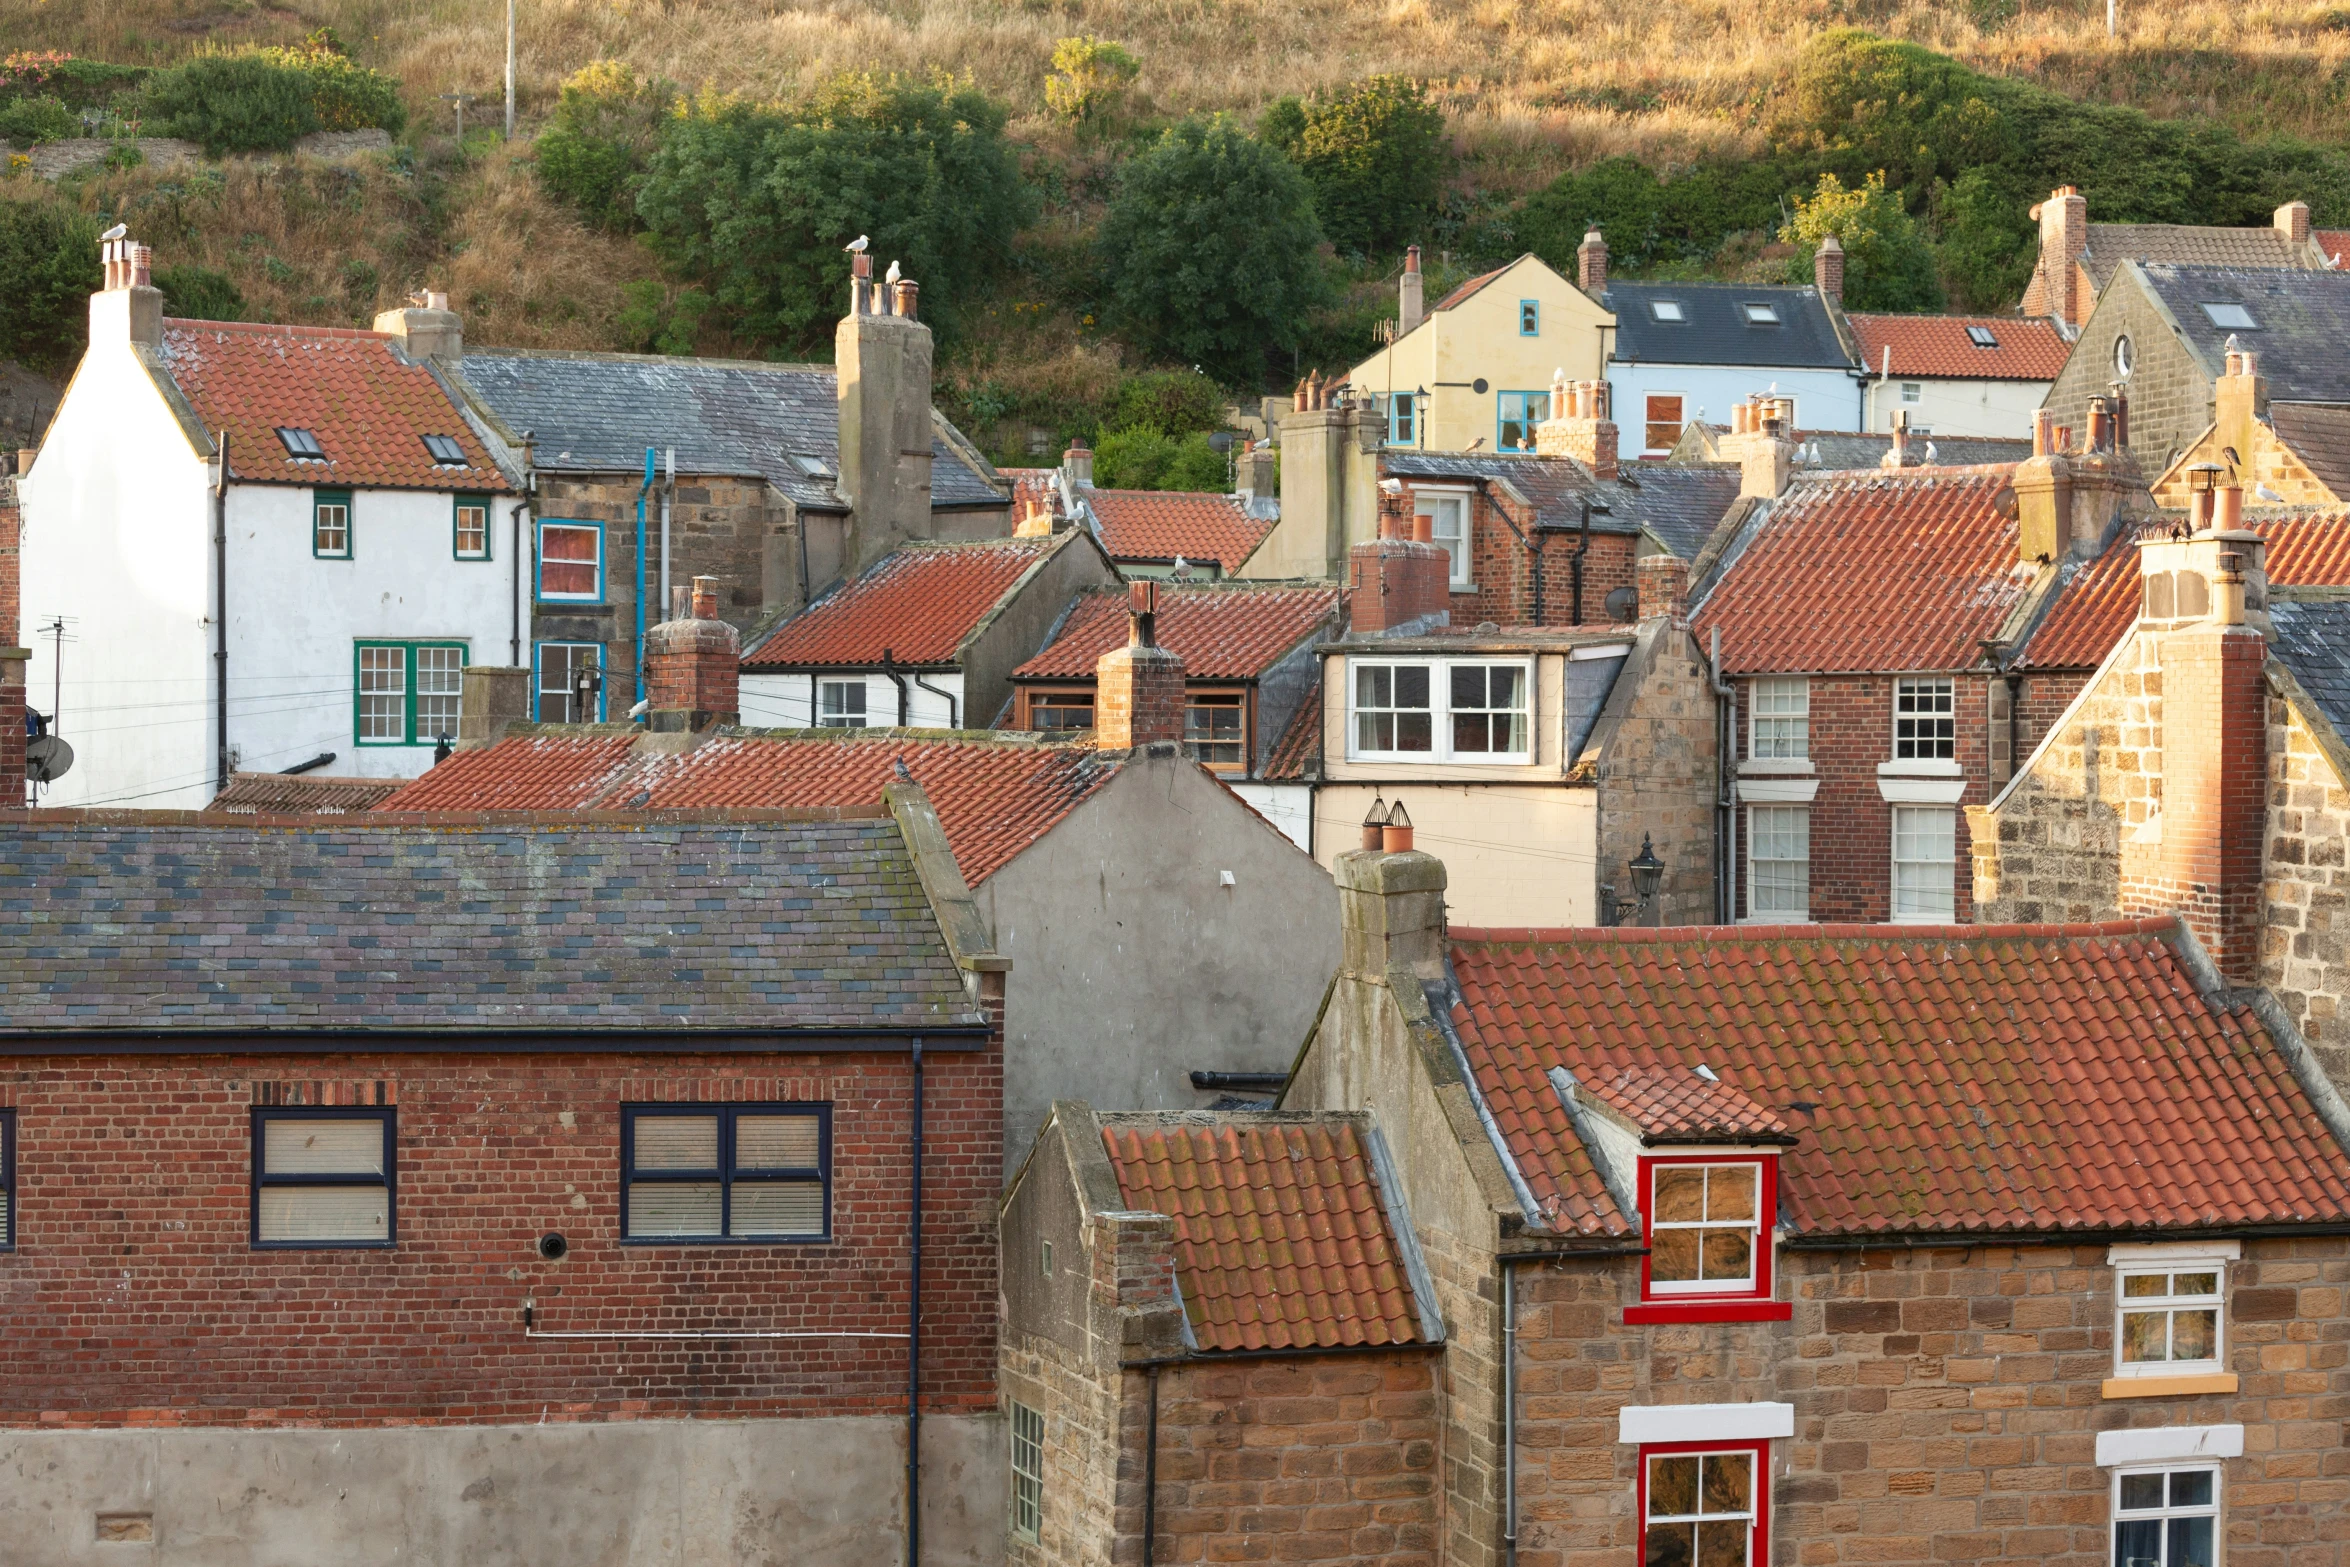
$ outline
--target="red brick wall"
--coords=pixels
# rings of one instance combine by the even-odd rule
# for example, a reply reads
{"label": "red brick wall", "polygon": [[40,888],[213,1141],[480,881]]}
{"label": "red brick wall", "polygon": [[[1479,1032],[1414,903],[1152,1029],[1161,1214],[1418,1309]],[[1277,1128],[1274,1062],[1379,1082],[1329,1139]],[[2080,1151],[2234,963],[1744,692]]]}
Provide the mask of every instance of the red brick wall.
{"label": "red brick wall", "polygon": [[[1536,534],[1532,510],[1514,507],[1480,488],[1471,504],[1471,591],[1454,591],[1450,596],[1451,624],[1460,629],[1489,621],[1499,625],[1575,626],[1573,558],[1581,536],[1577,533]],[[1621,534],[1593,533],[1583,562],[1582,625],[1617,625],[1604,608],[1609,591],[1635,585],[1636,538]],[[1539,556],[1528,548],[1529,540],[1542,544]]]}
{"label": "red brick wall", "polygon": [[0,476],[0,647],[21,645],[20,556],[21,512],[16,502],[14,480]]}
{"label": "red brick wall", "polygon": [[729,722],[739,714],[740,642],[734,627],[714,619],[670,621],[647,630],[648,694],[652,710],[709,713]]}
{"label": "red brick wall", "polygon": [[1186,682],[1181,657],[1162,647],[1126,647],[1112,650],[1097,661],[1095,723],[1098,744],[1105,750],[1126,750],[1153,742],[1181,740],[1184,731]]}
{"label": "red brick wall", "polygon": [[[0,1062],[0,1102],[17,1110],[18,1250],[0,1256],[0,1425],[388,1424],[883,1413],[904,1406],[905,1346],[901,1340],[561,1341],[525,1339],[520,1310],[533,1297],[540,1330],[905,1331],[911,1070],[903,1054],[817,1055],[412,1055],[39,1058]],[[833,1242],[774,1246],[620,1245],[618,1140],[623,1101],[827,1100],[834,1108]],[[1000,1050],[927,1054],[923,1382],[930,1408],[978,1412],[994,1406],[996,1252],[992,1213],[1001,1173]],[[250,1109],[256,1102],[376,1100],[377,1088],[398,1107],[397,1246],[389,1250],[255,1251],[249,1247]],[[533,1242],[550,1230],[570,1240],[565,1261],[542,1262]]]}

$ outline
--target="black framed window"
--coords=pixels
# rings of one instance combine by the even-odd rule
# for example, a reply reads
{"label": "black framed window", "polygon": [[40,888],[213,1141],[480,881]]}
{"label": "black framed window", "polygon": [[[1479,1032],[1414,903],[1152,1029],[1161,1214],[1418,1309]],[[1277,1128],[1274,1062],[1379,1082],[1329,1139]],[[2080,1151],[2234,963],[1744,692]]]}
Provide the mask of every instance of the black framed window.
{"label": "black framed window", "polygon": [[313,1249],[393,1246],[396,1236],[396,1112],[389,1108],[290,1108],[253,1110],[252,1245],[257,1249]]}
{"label": "black framed window", "polygon": [[14,1250],[15,1245],[17,1212],[15,1166],[15,1112],[11,1109],[0,1109],[0,1251]]}
{"label": "black framed window", "polygon": [[622,1106],[623,1240],[632,1243],[757,1243],[822,1241],[830,1239],[830,1105],[765,1103],[732,1105],[672,1104]]}

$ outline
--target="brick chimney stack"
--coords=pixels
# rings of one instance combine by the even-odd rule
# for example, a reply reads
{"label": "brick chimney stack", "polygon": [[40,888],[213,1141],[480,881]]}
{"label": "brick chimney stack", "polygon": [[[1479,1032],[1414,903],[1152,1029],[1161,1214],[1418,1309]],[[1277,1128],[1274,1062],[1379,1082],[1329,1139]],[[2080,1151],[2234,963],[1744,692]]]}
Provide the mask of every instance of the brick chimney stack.
{"label": "brick chimney stack", "polygon": [[1156,643],[1155,622],[1160,584],[1147,580],[1129,583],[1130,644],[1103,654],[1096,664],[1095,728],[1098,747],[1106,751],[1127,751],[1158,742],[1180,741],[1183,735],[1186,704],[1184,667],[1179,656]]}
{"label": "brick chimney stack", "polygon": [[1829,234],[1823,240],[1815,254],[1814,266],[1816,286],[1823,299],[1840,305],[1844,281],[1846,257],[1841,243],[1834,234]]}
{"label": "brick chimney stack", "polygon": [[26,804],[26,679],[30,649],[15,645],[20,639],[20,556],[21,513],[14,479],[0,478],[0,810],[17,810]]}
{"label": "brick chimney stack", "polygon": [[2297,247],[2308,245],[2312,238],[2311,209],[2305,201],[2295,200],[2276,209],[2272,219],[2273,227],[2288,239],[2289,243]]}
{"label": "brick chimney stack", "polygon": [[2075,186],[2058,187],[2049,198],[2032,210],[2040,225],[2040,253],[2038,268],[2046,294],[2046,312],[2073,327],[2085,323],[2091,304],[2075,263],[2088,247],[2086,200]]}
{"label": "brick chimney stack", "polygon": [[1379,537],[1353,545],[1348,552],[1349,625],[1356,634],[1410,633],[1449,623],[1450,556],[1432,540],[1432,518],[1411,515],[1410,498],[1398,481],[1383,481],[1379,494]]}
{"label": "brick chimney stack", "polygon": [[698,576],[693,579],[689,618],[666,621],[647,630],[648,729],[665,732],[696,732],[712,724],[739,723],[740,638],[734,627],[717,618],[719,578]]}
{"label": "brick chimney stack", "polygon": [[1635,565],[1635,573],[1639,620],[1644,622],[1659,617],[1668,617],[1677,622],[1686,622],[1689,581],[1688,562],[1667,551],[1639,557]]}
{"label": "brick chimney stack", "polygon": [[1536,426],[1536,453],[1541,456],[1569,456],[1590,468],[1602,479],[1615,478],[1619,467],[1619,430],[1606,414],[1607,388],[1605,381],[1566,381],[1563,370],[1554,373],[1551,397],[1551,416]]}
{"label": "brick chimney stack", "polygon": [[93,345],[119,343],[160,347],[163,316],[163,296],[151,283],[151,249],[124,236],[100,241],[104,287],[90,298],[90,340]]}
{"label": "brick chimney stack", "polygon": [[875,284],[869,255],[859,252],[852,260],[851,309],[836,327],[835,358],[840,462],[836,487],[851,508],[851,556],[845,573],[853,577],[904,542],[932,537],[933,341],[930,329],[917,319],[918,289],[909,281]]}
{"label": "brick chimney stack", "polygon": [[1419,247],[1415,245],[1407,249],[1403,273],[1399,283],[1398,336],[1409,334],[1425,319],[1424,278],[1421,268]]}
{"label": "brick chimney stack", "polygon": [[1578,285],[1583,292],[1595,299],[1607,289],[1609,266],[1609,253],[1600,228],[1595,225],[1589,229],[1577,249]]}

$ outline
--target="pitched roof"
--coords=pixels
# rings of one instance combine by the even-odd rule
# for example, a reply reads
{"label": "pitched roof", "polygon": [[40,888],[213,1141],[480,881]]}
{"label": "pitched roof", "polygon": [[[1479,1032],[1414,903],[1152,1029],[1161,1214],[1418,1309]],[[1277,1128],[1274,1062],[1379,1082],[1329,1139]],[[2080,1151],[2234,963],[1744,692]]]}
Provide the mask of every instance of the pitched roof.
{"label": "pitched roof", "polygon": [[1454,932],[1451,958],[1462,998],[1450,1015],[1478,1087],[1535,1202],[1560,1230],[1601,1234],[1634,1233],[1572,1128],[1548,1071],[1562,1065],[1584,1081],[1624,1068],[1707,1068],[1784,1119],[1799,1140],[1781,1159],[1781,1214],[1796,1235],[2037,1232],[2333,1222],[2350,1200],[2350,1160],[2334,1142],[2251,1012],[2210,1007],[2167,939],[2172,921],[2153,920],[2067,927],[1820,927]]}
{"label": "pitched roof", "polygon": [[[1792,437],[1800,449],[1797,472],[1877,471],[1891,444],[1891,434],[1881,433],[1799,430]],[[1928,435],[1917,440],[1935,447],[1935,466],[1967,467],[2020,462],[2032,456],[2030,439]],[[1692,462],[1717,462],[1720,439],[1732,433],[1727,425],[1687,424],[1664,465],[1675,468]]]}
{"label": "pitched roof", "polygon": [[[1207,679],[1253,679],[1330,623],[1340,599],[1340,589],[1318,585],[1242,583],[1168,584],[1160,585],[1155,629],[1158,643],[1182,657],[1187,677]],[[1124,592],[1094,591],[1083,594],[1051,643],[1013,671],[1013,679],[1091,678],[1100,656],[1128,643],[1131,624]]]}
{"label": "pitched roof", "polygon": [[1317,673],[1314,682],[1297,706],[1288,725],[1268,756],[1260,775],[1261,782],[1303,782],[1309,777],[1309,763],[1318,764],[1322,749],[1324,706],[1321,676]]}
{"label": "pitched roof", "polygon": [[1712,1073],[1712,1068],[1607,1065],[1585,1077],[1566,1074],[1576,1093],[1591,1096],[1636,1130],[1648,1145],[1695,1142],[1726,1143],[1768,1143],[1796,1141],[1785,1119]]}
{"label": "pitched roof", "polygon": [[1701,642],[1718,629],[1725,669],[1732,673],[1956,670],[1980,661],[1979,641],[1995,634],[2030,582],[2029,572],[2018,574],[2016,523],[2003,515],[1996,499],[2009,482],[2005,472],[1919,470],[1897,475],[1807,477],[1789,488],[1704,598],[1694,625]]}
{"label": "pitched roof", "polygon": [[[2051,321],[1983,316],[1869,314],[1856,313],[1848,315],[1865,369],[1882,374],[1887,363],[1894,377],[2053,381],[2063,368],[2069,349]],[[1976,342],[1969,329],[1987,331],[1995,340],[1991,347]]]}
{"label": "pitched roof", "polygon": [[1582,524],[1584,499],[1591,501],[1590,527],[1600,534],[1649,534],[1684,559],[1692,558],[1739,497],[1740,473],[1734,465],[1626,465],[1615,479],[1604,480],[1572,458],[1524,455],[1396,450],[1381,455],[1382,472],[1400,478],[1454,481],[1505,480],[1535,507],[1537,528],[1553,532],[1578,530]]}
{"label": "pitched roof", "polygon": [[998,475],[1013,485],[1013,513],[1015,522],[1039,507],[1049,511],[1057,486],[1055,480],[1056,468],[999,468]]}
{"label": "pitched roof", "polygon": [[1404,1252],[1369,1147],[1369,1117],[1359,1113],[1190,1113],[1101,1116],[1103,1143],[1126,1205],[1172,1218],[1177,1282],[1193,1336],[1204,1352],[1426,1343]]}
{"label": "pitched roof", "polygon": [[975,886],[1047,832],[1114,775],[1118,765],[1085,745],[1037,742],[1033,737],[832,730],[790,734],[726,733],[679,755],[631,754],[629,739],[574,731],[510,736],[489,747],[459,752],[385,802],[384,810],[422,811],[800,808],[877,805],[900,760],[929,794],[965,881]]}
{"label": "pitched roof", "polygon": [[1449,310],[1465,302],[1509,269],[1506,265],[1475,276],[1455,287],[1430,307],[1432,311]]}
{"label": "pitched roof", "polygon": [[1253,515],[1237,495],[1190,492],[1093,489],[1085,496],[1100,526],[1102,547],[1114,560],[1161,561],[1180,556],[1193,562],[1216,562],[1227,575],[1237,569],[1269,534],[1278,518]]}
{"label": "pitched roof", "polygon": [[2350,601],[2339,598],[2303,599],[2275,595],[2268,605],[2275,632],[2270,653],[2285,665],[2340,737],[2350,738]]}
{"label": "pitched roof", "polygon": [[452,1031],[475,1037],[512,1029],[594,1032],[695,1029],[729,1032],[817,1027],[902,1028],[974,1022],[976,1015],[898,828],[890,820],[426,824],[363,816],[292,825],[180,816],[138,822],[65,811],[0,824],[0,996],[8,1028],[68,1036],[89,1029]]}
{"label": "pitched roof", "polygon": [[[1617,315],[1613,362],[1850,369],[1853,362],[1816,287],[1699,283],[1636,283],[1611,281],[1600,302]],[[1775,306],[1780,320],[1772,324],[1751,323],[1742,307],[1751,303]],[[1653,307],[1660,300],[1679,305],[1683,320],[1660,321]]]}
{"label": "pitched roof", "polygon": [[2324,255],[2338,265],[2350,259],[2350,230],[2334,229],[2312,229],[2312,240]]}
{"label": "pitched roof", "polygon": [[2313,264],[2275,227],[2237,228],[2147,223],[2089,223],[2086,251],[2079,259],[2101,293],[2121,264],[2131,261],[2209,267],[2256,269],[2299,269]]}
{"label": "pitched roof", "polygon": [[[514,490],[431,367],[408,360],[389,335],[350,329],[169,319],[164,322],[161,356],[206,429],[229,433],[232,477],[241,482],[508,493]],[[276,432],[280,427],[313,431],[324,454],[323,460],[296,461]],[[438,465],[423,440],[428,434],[456,440],[467,460],[461,465]]]}
{"label": "pitched roof", "polygon": [[746,673],[810,667],[879,667],[886,652],[900,665],[931,667],[955,664],[965,643],[1029,571],[1076,535],[1064,534],[949,544],[930,543],[902,546],[747,649],[741,664]]}
{"label": "pitched roof", "polygon": [[[803,508],[835,513],[847,508],[833,484],[839,470],[837,380],[833,366],[546,350],[476,349],[465,353],[461,373],[478,398],[510,429],[532,431],[536,464],[554,470],[642,473],[646,449],[675,449],[680,473],[758,475]],[[999,507],[1008,504],[983,458],[934,410],[932,504],[939,509]]]}
{"label": "pitched roof", "polygon": [[233,775],[229,784],[204,807],[205,812],[231,815],[282,814],[334,814],[369,810],[402,787],[402,780],[329,776],[312,773],[295,775],[239,772]]}
{"label": "pitched roof", "polygon": [[[2224,364],[2226,343],[2231,336],[2258,355],[2259,370],[2271,401],[2350,403],[2350,272],[2202,267],[2150,264],[2142,268],[2149,287],[2168,310],[2208,374],[2216,376]],[[2240,305],[2257,325],[2251,328],[2222,326],[2212,319],[2205,305]]]}
{"label": "pitched roof", "polygon": [[2267,412],[2275,436],[2337,497],[2350,501],[2350,407],[2272,401]]}

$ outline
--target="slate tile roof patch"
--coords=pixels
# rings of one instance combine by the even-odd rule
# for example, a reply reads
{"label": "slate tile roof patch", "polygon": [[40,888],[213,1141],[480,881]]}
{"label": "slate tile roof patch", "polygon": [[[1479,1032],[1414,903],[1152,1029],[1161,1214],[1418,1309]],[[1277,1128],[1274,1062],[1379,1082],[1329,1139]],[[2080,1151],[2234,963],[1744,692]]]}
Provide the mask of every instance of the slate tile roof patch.
{"label": "slate tile roof patch", "polygon": [[2272,226],[2243,228],[2149,223],[2092,223],[2088,224],[2087,247],[2080,260],[2101,294],[2121,265],[2127,261],[2235,269],[2295,269],[2309,266],[2283,233]]}
{"label": "slate tile roof patch", "polygon": [[1276,518],[1252,516],[1237,495],[1192,492],[1093,489],[1086,497],[1100,526],[1103,548],[1114,560],[1162,562],[1179,556],[1195,563],[1217,563],[1227,575],[1236,570],[1272,531]]}
{"label": "slate tile roof patch", "polygon": [[236,815],[279,814],[333,814],[370,810],[401,788],[403,780],[347,777],[316,774],[239,773],[233,774],[229,786],[203,808],[207,813]]}
{"label": "slate tile roof patch", "polygon": [[[1699,365],[1848,369],[1854,364],[1817,289],[1807,286],[1700,283],[1641,283],[1611,280],[1600,302],[1616,314],[1617,326],[1612,362]],[[1775,306],[1780,320],[1773,325],[1754,325],[1747,320],[1743,307],[1751,303]],[[1660,299],[1678,304],[1683,318],[1676,322],[1658,321],[1651,306]]]}
{"label": "slate tile roof patch", "polygon": [[[2224,366],[2225,344],[2231,336],[2257,353],[2259,373],[2273,401],[2350,404],[2350,272],[2154,264],[2143,268],[2149,288],[2170,313],[2207,374],[2216,376]],[[2219,326],[2203,307],[2207,304],[2241,305],[2258,325],[2250,330]]]}
{"label": "slate tile roof patch", "polygon": [[885,651],[901,665],[935,668],[954,664],[965,641],[1025,575],[1073,535],[1018,537],[968,543],[907,545],[889,553],[860,576],[781,625],[743,656],[745,673],[815,667],[880,667]]}
{"label": "slate tile roof patch", "polygon": [[[1332,621],[1341,595],[1335,587],[1246,583],[1161,584],[1155,627],[1157,642],[1182,657],[1187,677],[1198,679],[1248,679],[1256,677]],[[1095,591],[1083,595],[1052,643],[1012,672],[1015,679],[1090,678],[1101,655],[1129,643],[1130,617],[1125,593]]]}
{"label": "slate tile roof patch", "polygon": [[[1895,378],[1946,378],[2053,381],[2063,368],[2070,348],[2050,321],[1986,316],[1852,313],[1848,318],[1861,351],[1861,363],[1870,373],[1883,373],[1890,349],[1890,375]],[[1990,348],[1978,344],[1969,332],[1973,327],[1987,330],[1995,340]]]}
{"label": "slate tile roof patch", "polygon": [[2350,737],[2350,601],[2335,599],[2305,601],[2273,596],[2269,608],[2276,634],[2270,652],[2287,667],[2339,737]]}
{"label": "slate tile roof patch", "polygon": [[1166,1215],[1174,1221],[1176,1278],[1194,1336],[1203,1352],[1425,1343],[1409,1276],[1366,1140],[1367,1117],[1229,1112],[1212,1115],[1102,1115],[1104,1144],[1127,1207]]}
{"label": "slate tile roof patch", "polygon": [[1703,1064],[1782,1117],[1799,1140],[1781,1158],[1782,1214],[1797,1236],[2105,1231],[2334,1222],[2350,1199],[2350,1166],[2251,1012],[2209,1007],[2167,939],[2168,919],[2062,927],[1830,926],[1664,930],[1454,930],[1450,955],[1462,997],[1451,1018],[1486,1104],[1536,1201],[1559,1230],[1598,1236],[1632,1233],[1574,1133],[1547,1072],[1562,1065],[1584,1080],[1622,1069]]}

